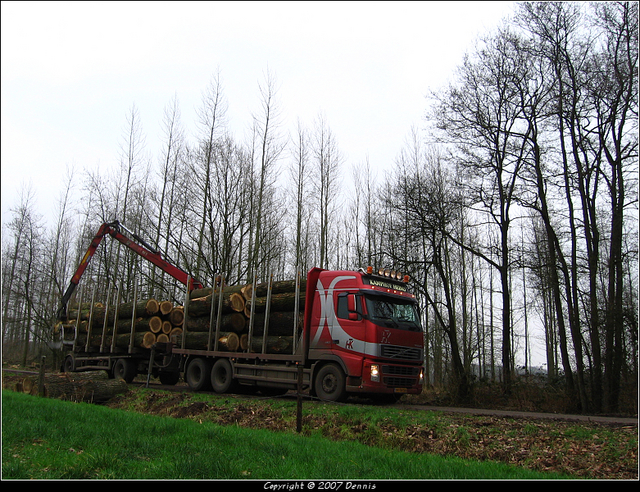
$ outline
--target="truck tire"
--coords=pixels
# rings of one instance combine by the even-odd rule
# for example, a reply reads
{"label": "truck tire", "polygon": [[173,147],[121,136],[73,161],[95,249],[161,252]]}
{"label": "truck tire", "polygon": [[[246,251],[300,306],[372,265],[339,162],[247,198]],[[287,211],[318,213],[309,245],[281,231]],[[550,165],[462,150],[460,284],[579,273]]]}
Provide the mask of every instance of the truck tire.
{"label": "truck tire", "polygon": [[163,385],[173,385],[177,384],[180,378],[180,373],[177,371],[161,371],[158,376],[160,381]]}
{"label": "truck tire", "polygon": [[235,380],[233,378],[233,370],[231,364],[227,358],[219,358],[214,364],[211,370],[210,379],[213,390],[217,393],[226,393],[234,390],[237,385]]}
{"label": "truck tire", "polygon": [[201,358],[199,357],[192,360],[187,367],[185,375],[185,380],[190,388],[195,391],[206,391],[211,389],[211,381],[210,377],[211,369],[211,363],[209,359]]}
{"label": "truck tire", "polygon": [[314,387],[316,396],[323,400],[333,401],[337,402],[342,401],[346,398],[346,391],[345,387],[346,379],[345,374],[339,366],[333,363],[329,363],[321,367],[316,374],[314,381]]}
{"label": "truck tire", "polygon": [[63,365],[63,372],[68,373],[73,372],[75,369],[75,360],[73,356],[74,355],[67,355],[64,360]]}
{"label": "truck tire", "polygon": [[137,374],[135,363],[129,359],[118,359],[115,363],[113,368],[113,372],[114,378],[123,379],[127,384],[131,383]]}

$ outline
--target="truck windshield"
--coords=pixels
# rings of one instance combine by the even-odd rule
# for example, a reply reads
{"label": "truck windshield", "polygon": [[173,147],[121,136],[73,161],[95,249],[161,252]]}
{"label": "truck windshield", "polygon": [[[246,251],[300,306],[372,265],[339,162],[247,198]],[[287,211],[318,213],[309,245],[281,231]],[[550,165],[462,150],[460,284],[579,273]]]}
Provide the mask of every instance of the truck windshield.
{"label": "truck windshield", "polygon": [[369,319],[374,323],[381,326],[414,331],[421,331],[421,326],[419,314],[415,303],[385,296],[380,296],[366,295],[365,298],[367,311]]}

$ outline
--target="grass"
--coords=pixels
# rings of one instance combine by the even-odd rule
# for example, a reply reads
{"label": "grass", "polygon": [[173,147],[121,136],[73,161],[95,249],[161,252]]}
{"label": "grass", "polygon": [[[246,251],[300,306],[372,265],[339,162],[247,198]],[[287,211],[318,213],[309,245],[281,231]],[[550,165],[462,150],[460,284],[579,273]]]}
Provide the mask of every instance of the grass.
{"label": "grass", "polygon": [[[394,450],[392,446],[380,448],[353,441],[329,440],[321,429],[305,435],[210,422],[202,419],[176,418],[145,414],[83,403],[73,403],[2,391],[2,422],[3,428],[2,463],[3,479],[287,479],[377,480],[384,479],[521,479],[561,478],[559,475],[540,473],[505,464]],[[348,434],[354,431],[348,422],[355,420],[366,425],[366,420],[357,408],[344,406],[343,423],[339,433]],[[374,440],[379,438],[373,427],[367,427]],[[380,424],[384,418],[382,413],[376,418]],[[327,410],[318,406],[320,414]]]}

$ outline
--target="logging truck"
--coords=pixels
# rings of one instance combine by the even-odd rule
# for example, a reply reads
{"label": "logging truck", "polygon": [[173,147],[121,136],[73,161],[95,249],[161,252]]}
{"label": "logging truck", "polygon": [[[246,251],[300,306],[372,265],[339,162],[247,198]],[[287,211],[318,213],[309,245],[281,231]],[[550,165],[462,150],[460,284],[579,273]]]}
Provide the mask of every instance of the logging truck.
{"label": "logging truck", "polygon": [[64,363],[65,371],[106,370],[110,375],[130,381],[137,375],[157,376],[165,384],[177,384],[182,378],[191,390],[224,393],[256,391],[266,395],[282,394],[290,390],[306,391],[322,400],[341,401],[353,393],[393,400],[404,394],[420,394],[423,380],[423,335],[416,298],[408,289],[408,277],[389,271],[375,271],[369,267],[355,271],[335,271],[312,268],[304,279],[299,273],[294,280],[257,282],[228,286],[221,274],[214,288],[206,288],[188,276],[181,279],[185,287],[184,304],[159,308],[168,302],[151,299],[135,299],[130,303],[104,306],[91,302],[84,309],[81,302],[73,312],[75,319],[61,321],[63,342],[70,349]]}

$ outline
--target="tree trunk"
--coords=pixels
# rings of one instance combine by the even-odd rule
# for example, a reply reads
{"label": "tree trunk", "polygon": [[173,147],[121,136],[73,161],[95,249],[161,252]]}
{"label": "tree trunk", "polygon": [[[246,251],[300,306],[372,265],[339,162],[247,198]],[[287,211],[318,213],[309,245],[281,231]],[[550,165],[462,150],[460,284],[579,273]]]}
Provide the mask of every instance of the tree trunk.
{"label": "tree trunk", "polygon": [[118,318],[129,318],[133,317],[133,313],[135,309],[135,317],[141,317],[152,316],[157,314],[159,310],[159,304],[157,300],[153,299],[138,301],[135,305],[131,302],[118,305]]}
{"label": "tree trunk", "polygon": [[[221,316],[221,324],[220,331],[240,333],[245,331],[247,327],[247,321],[243,314],[239,313],[234,313]],[[208,315],[207,317],[189,318],[186,325],[187,332],[209,332],[210,322]],[[214,331],[215,329],[215,318],[214,320]]]}
{"label": "tree trunk", "polygon": [[[249,285],[244,285],[240,286],[223,286],[223,294],[228,295],[234,293],[240,294],[247,299],[250,298],[245,295],[245,291],[251,286]],[[207,288],[195,289],[190,293],[189,298],[192,299],[211,296],[213,288],[209,287]],[[219,288],[216,288],[216,298],[220,292]]]}
{"label": "tree trunk", "polygon": [[[295,317],[293,311],[288,311],[284,312],[271,312],[269,318],[268,335],[289,336],[293,335]],[[253,323],[253,334],[258,335],[262,335],[264,331],[265,314],[258,313],[254,314]],[[304,311],[299,314],[299,327],[303,327],[304,315]]]}
{"label": "tree trunk", "polygon": [[184,310],[182,306],[177,306],[179,307],[174,307],[169,315],[169,320],[173,326],[180,326],[183,324],[184,318]]}
{"label": "tree trunk", "polygon": [[[291,293],[295,294],[295,288],[296,280],[285,280],[283,281],[274,281],[272,284],[272,294]],[[260,283],[255,286],[255,293],[256,297],[266,297],[268,290],[268,283]],[[247,285],[244,293],[247,300],[251,300],[253,293],[253,285]],[[300,290],[301,296],[304,296],[306,289],[306,279],[301,279],[300,284]]]}
{"label": "tree trunk", "polygon": [[[209,339],[209,333],[203,332],[187,332],[185,335],[184,331],[179,338],[178,336],[178,345],[180,345],[184,339],[183,348],[194,350],[214,350],[215,346],[215,339],[212,335],[212,346],[208,347]],[[218,350],[227,351],[237,351],[240,344],[239,336],[235,333],[231,332],[223,332],[219,334],[218,343]]]}
{"label": "tree trunk", "polygon": [[[211,313],[211,294],[209,296],[191,299],[189,303],[188,312],[189,317],[199,317],[204,316],[209,317]],[[245,300],[243,296],[237,293],[232,293],[228,295],[224,294],[222,300],[222,312],[225,314],[236,312],[243,312],[245,307]],[[217,311],[219,299],[217,296],[214,302],[215,302],[215,310]]]}
{"label": "tree trunk", "polygon": [[[287,353],[289,354],[293,353],[293,336],[268,336],[266,339],[265,353],[270,354],[278,354]],[[251,352],[257,353],[261,353],[263,349],[263,337],[252,337],[251,342]]]}
{"label": "tree trunk", "polygon": [[[104,402],[117,395],[128,391],[128,384],[123,379],[109,379],[104,371],[93,371],[84,373],[65,373],[44,376],[44,397],[55,398],[73,401],[96,402]],[[38,395],[38,378],[30,377],[22,380],[22,392],[34,395]]]}
{"label": "tree trunk", "polygon": [[[150,349],[156,341],[156,335],[149,331],[134,334],[133,346],[136,348]],[[122,349],[125,349],[129,348],[131,337],[130,333],[118,334],[116,337],[115,347]],[[101,335],[92,335],[89,340],[89,346],[98,350],[103,342]],[[77,345],[81,347],[85,346],[87,342],[87,334],[79,334],[77,340]],[[104,348],[107,349],[112,346],[112,335],[104,336]]]}
{"label": "tree trunk", "polygon": [[170,314],[173,308],[173,303],[170,301],[161,301],[159,305],[159,311],[161,315],[166,315]]}
{"label": "tree trunk", "polygon": [[[295,301],[296,295],[292,292],[287,293],[282,293],[272,294],[271,299],[270,310],[271,312],[280,311],[293,311],[295,307]],[[256,297],[255,300],[247,300],[244,311],[246,316],[248,316],[253,305],[253,313],[263,313],[266,311],[267,301],[267,297]],[[301,292],[299,302],[299,310],[304,309],[305,299],[305,294]]]}

